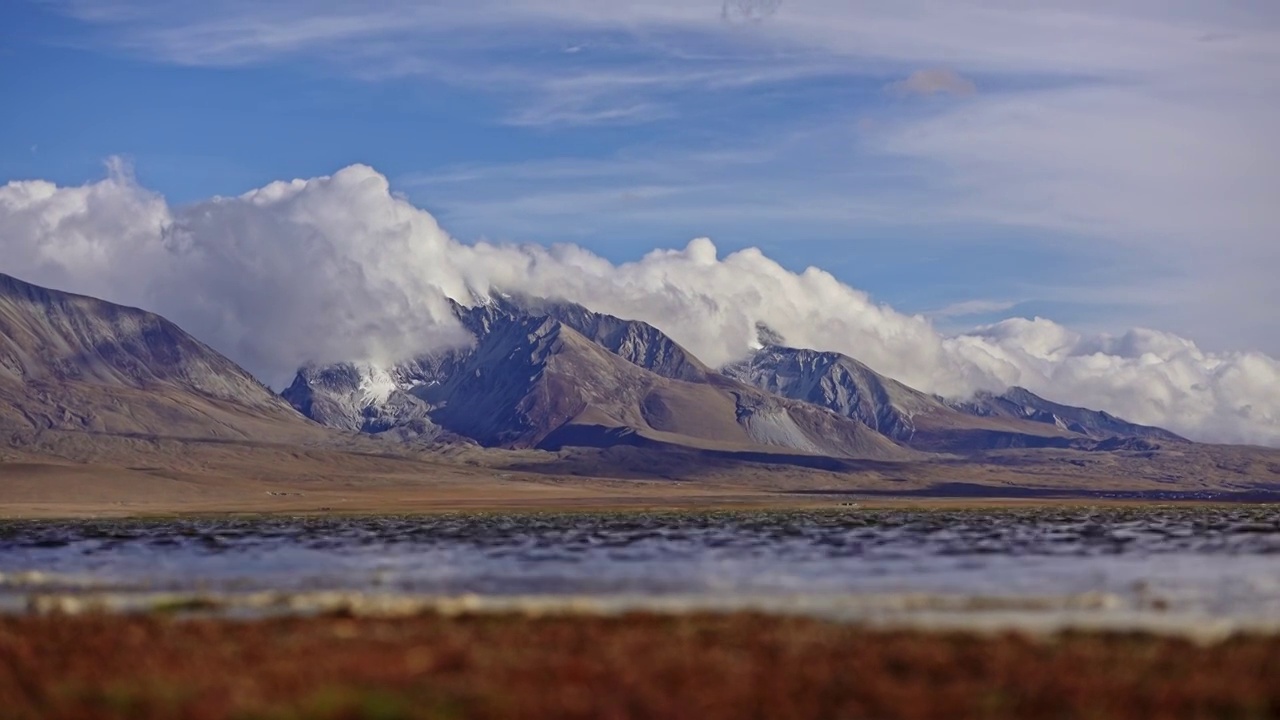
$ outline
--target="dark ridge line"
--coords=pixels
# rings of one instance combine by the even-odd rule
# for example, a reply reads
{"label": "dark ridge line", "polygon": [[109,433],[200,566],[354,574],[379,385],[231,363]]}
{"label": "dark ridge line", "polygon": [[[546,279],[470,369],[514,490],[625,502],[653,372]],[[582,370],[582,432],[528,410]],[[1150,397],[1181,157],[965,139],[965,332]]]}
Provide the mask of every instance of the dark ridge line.
{"label": "dark ridge line", "polygon": [[803,490],[785,491],[780,494],[846,497],[927,498],[1038,499],[1150,500],[1176,502],[1210,501],[1240,503],[1280,503],[1280,490],[1260,489],[1231,492],[1227,491],[1100,490],[994,486],[956,482],[909,490]]}

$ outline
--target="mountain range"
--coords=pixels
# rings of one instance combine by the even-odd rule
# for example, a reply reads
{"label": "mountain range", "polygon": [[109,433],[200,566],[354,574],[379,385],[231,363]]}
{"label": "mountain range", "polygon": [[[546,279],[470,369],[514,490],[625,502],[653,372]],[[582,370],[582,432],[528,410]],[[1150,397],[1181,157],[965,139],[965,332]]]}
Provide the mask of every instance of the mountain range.
{"label": "mountain range", "polygon": [[[97,463],[75,477],[96,477],[106,465],[148,487],[160,476],[184,498],[193,497],[190,482],[213,494],[253,479],[286,475],[303,484],[323,481],[335,497],[351,492],[371,472],[373,486],[425,493],[424,477],[455,478],[452,494],[483,486],[490,494],[567,492],[564,483],[610,478],[644,481],[698,478],[717,493],[787,493],[868,488],[881,493],[934,492],[958,482],[999,494],[1051,487],[1131,487],[1146,492],[1270,492],[1280,485],[1280,454],[1273,450],[1194,444],[1166,430],[1127,422],[1110,414],[1054,402],[1020,388],[955,400],[917,391],[845,355],[788,346],[782,335],[762,325],[756,351],[725,367],[710,367],[658,328],[563,301],[496,294],[452,307],[474,341],[379,367],[353,362],[304,366],[280,395],[172,322],[147,311],[40,287],[0,274],[0,450],[0,490],[49,496],[30,463]],[[678,484],[643,487],[666,498],[683,491]]]}
{"label": "mountain range", "polygon": [[1012,447],[1103,448],[1125,443],[1185,442],[1166,430],[1128,423],[1101,412],[1053,403],[1020,388],[953,402],[912,389],[843,354],[788,347],[780,334],[761,326],[762,347],[747,358],[721,369],[710,368],[656,327],[643,322],[618,318],[567,302],[498,295],[474,306],[454,305],[455,314],[476,340],[472,347],[425,354],[385,369],[348,363],[302,368],[282,397],[316,422],[339,428],[430,439],[446,436],[467,438],[486,446],[554,450],[567,446],[669,446],[794,459],[807,456],[892,460],[916,459],[923,453],[956,453]]}

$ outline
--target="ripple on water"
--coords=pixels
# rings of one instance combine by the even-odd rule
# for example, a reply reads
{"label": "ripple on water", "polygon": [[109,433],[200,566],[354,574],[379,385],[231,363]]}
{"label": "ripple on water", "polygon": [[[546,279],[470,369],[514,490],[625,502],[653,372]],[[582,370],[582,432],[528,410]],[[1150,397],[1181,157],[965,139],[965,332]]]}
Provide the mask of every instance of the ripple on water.
{"label": "ripple on water", "polygon": [[1280,511],[1269,506],[977,511],[849,510],[845,511],[573,514],[463,514],[426,516],[199,518],[124,521],[0,522],[0,594],[13,599],[39,589],[77,591],[90,587],[119,591],[370,591],[436,595],[694,597],[713,603],[741,597],[826,597],[907,593],[962,597],[1071,597],[1090,592],[1119,597],[1131,607],[1225,615],[1280,616]]}

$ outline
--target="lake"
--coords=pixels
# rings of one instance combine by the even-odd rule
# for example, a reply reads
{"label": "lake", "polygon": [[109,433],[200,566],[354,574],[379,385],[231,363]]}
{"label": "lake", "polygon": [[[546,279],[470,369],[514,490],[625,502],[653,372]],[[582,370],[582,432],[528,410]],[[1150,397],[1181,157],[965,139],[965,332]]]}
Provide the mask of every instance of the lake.
{"label": "lake", "polygon": [[1139,508],[1056,508],[972,511],[845,509],[834,511],[381,516],[377,517],[233,517],[119,521],[13,521],[0,523],[0,608],[21,612],[43,598],[91,598],[124,609],[175,593],[214,599],[230,610],[303,611],[340,597],[432,604],[465,596],[471,609],[558,608],[693,610],[759,609],[865,621],[977,626],[1057,623],[1168,627],[1227,627],[1276,623],[1280,616],[1280,509],[1273,506],[1204,507],[1167,506]]}

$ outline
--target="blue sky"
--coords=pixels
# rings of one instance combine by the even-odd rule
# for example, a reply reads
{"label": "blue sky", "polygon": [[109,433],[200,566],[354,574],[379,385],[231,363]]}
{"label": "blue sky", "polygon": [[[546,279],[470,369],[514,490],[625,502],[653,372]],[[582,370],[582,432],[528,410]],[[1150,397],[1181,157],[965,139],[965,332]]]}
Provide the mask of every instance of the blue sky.
{"label": "blue sky", "polygon": [[723,251],[756,245],[790,269],[817,265],[901,310],[929,314],[940,327],[964,327],[1012,315],[1045,315],[1085,330],[1151,326],[1183,333],[1209,348],[1280,350],[1277,283],[1280,180],[1280,5],[1251,2],[1045,2],[1033,6],[997,0],[873,3],[844,0],[729,0],[418,2],[239,1],[11,0],[0,5],[0,182],[42,177],[69,186],[101,178],[107,157],[126,157],[141,184],[180,204],[244,192],[277,179],[326,175],[354,162],[370,164],[460,240],[580,244],[616,262],[709,235]]}

